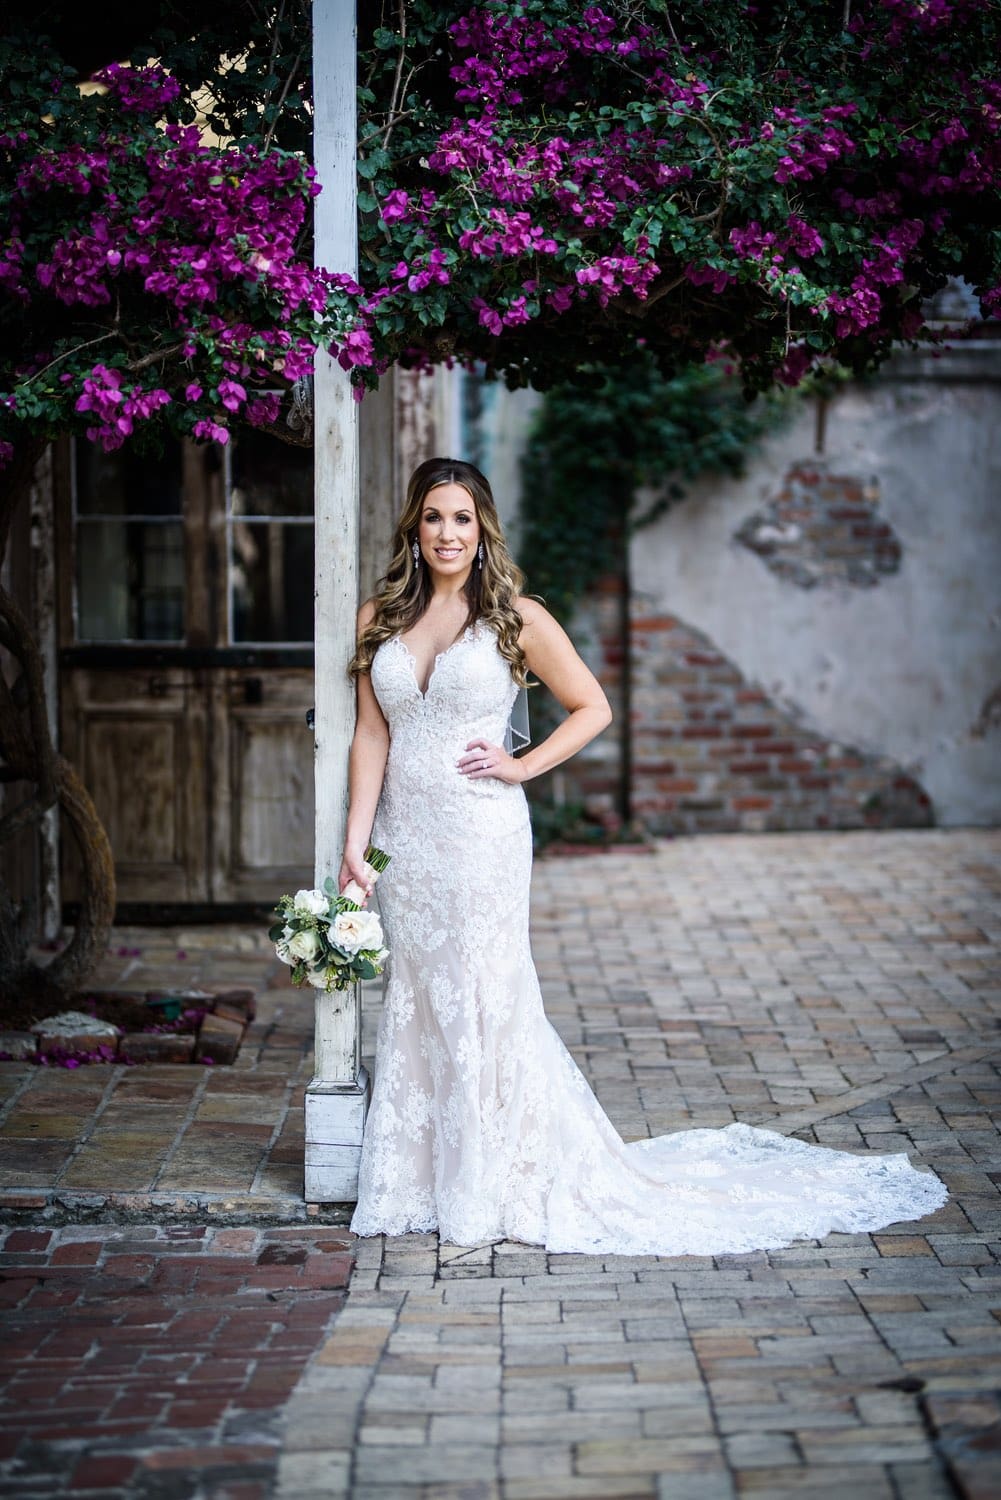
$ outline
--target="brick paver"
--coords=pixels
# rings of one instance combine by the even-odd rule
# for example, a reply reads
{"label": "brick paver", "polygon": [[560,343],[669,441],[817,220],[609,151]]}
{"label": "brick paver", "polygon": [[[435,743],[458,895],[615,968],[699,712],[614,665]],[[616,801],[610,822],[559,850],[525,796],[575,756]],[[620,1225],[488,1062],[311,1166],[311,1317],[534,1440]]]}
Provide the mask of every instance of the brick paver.
{"label": "brick paver", "polygon": [[100,1226],[12,1229],[0,1248],[0,1300],[4,1305],[0,1376],[0,1494],[28,1497],[168,1496],[211,1495],[221,1500],[260,1500],[272,1492],[283,1406],[344,1296],[354,1240],[328,1228],[222,1229],[193,1225]]}
{"label": "brick paver", "polygon": [[1001,1382],[999,1055],[1001,837],[992,832],[715,837],[662,845],[655,856],[543,863],[536,869],[533,940],[549,1013],[626,1137],[742,1119],[850,1150],[903,1151],[942,1174],[954,1197],[921,1223],[742,1257],[593,1259],[508,1244],[459,1252],[429,1236],[359,1242],[349,1301],[289,1404],[279,1481],[280,1500],[414,1496],[471,1500],[728,1500],[735,1495],[775,1500],[932,1500],[1000,1494],[998,1386]]}
{"label": "brick paver", "polygon": [[215,1067],[191,1064],[46,1070],[26,1063],[0,1063],[0,1207],[72,1207],[82,1199],[113,1212],[219,1213],[294,1220],[308,1217],[302,1199],[303,1095],[312,1073],[313,994],[291,989],[288,969],[277,960],[262,924],[255,928],[227,925],[186,930],[118,928],[93,986],[128,990],[190,988],[209,982],[256,989],[257,1017],[248,1027],[235,1064]]}
{"label": "brick paver", "polygon": [[[304,1262],[282,1259],[286,1239],[261,1226],[268,1211],[304,1212],[288,1177],[280,1195],[267,1189],[259,1143],[236,1127],[294,1122],[293,1091],[309,1072],[303,1041],[287,1046],[288,1077],[265,1051],[203,1084],[196,1108],[159,1095],[167,1069],[131,1071],[154,1091],[151,1104],[212,1128],[173,1139],[171,1192],[193,1218],[148,1228],[94,1224],[55,1230],[26,1211],[4,1247],[29,1327],[12,1350],[23,1397],[86,1399],[77,1428],[71,1411],[49,1425],[43,1467],[29,1427],[1,1430],[0,1494],[218,1500],[420,1497],[424,1500],[726,1500],[737,1495],[773,1500],[940,1500],[1001,1494],[1001,1339],[999,1077],[1001,834],[975,831],[706,837],[661,845],[653,855],[540,862],[535,875],[533,939],[549,1014],[626,1137],[741,1119],[849,1150],[906,1151],[945,1178],[951,1202],[922,1222],[742,1257],[598,1259],[509,1244],[458,1251],[429,1236],[355,1241],[338,1226],[293,1226],[288,1242],[312,1251]],[[174,1275],[172,1319],[235,1307],[230,1327],[291,1305],[302,1340],[266,1363],[283,1371],[265,1418],[245,1399],[260,1344],[211,1352],[182,1323],[153,1322],[148,1356],[137,1357],[121,1308],[168,1296],[153,1281]],[[88,1129],[114,1101],[93,1069],[36,1111],[38,1132],[20,1137],[52,1161],[79,1162]],[[104,1398],[127,1365],[164,1403],[126,1434]],[[194,1438],[176,1421],[200,1369],[218,1379],[229,1404]],[[118,1131],[108,1131],[103,1183],[75,1189],[62,1176],[48,1201],[68,1212],[108,1214],[109,1175]],[[324,1238],[357,1248],[348,1298],[306,1287],[304,1266],[349,1252],[318,1247]],[[208,1174],[231,1166],[258,1151],[250,1187],[210,1189]],[[84,1313],[126,1333],[88,1341]],[[121,1134],[154,1134],[139,1112],[123,1115]],[[288,1038],[287,996],[275,991],[275,1029]],[[212,978],[248,981],[243,959]],[[248,963],[264,961],[257,935],[246,934]],[[69,1452],[80,1469],[58,1473],[52,1456]],[[200,1250],[171,1237],[204,1229]],[[209,1268],[205,1283],[188,1279],[193,1262]],[[30,1367],[39,1354],[68,1368]]]}

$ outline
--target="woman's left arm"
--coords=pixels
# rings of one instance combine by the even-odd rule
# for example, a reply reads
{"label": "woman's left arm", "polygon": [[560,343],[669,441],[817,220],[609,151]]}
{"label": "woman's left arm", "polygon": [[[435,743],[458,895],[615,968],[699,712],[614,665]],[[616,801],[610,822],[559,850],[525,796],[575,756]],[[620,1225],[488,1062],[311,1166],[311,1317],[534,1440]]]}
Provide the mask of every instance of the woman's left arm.
{"label": "woman's left arm", "polygon": [[567,761],[609,725],[613,716],[604,691],[558,622],[535,600],[524,598],[516,602],[524,624],[519,640],[529,668],[550,690],[567,712],[567,718],[541,743],[517,758],[485,740],[472,740],[458,763],[461,773],[475,779],[491,776],[507,782],[525,782]]}

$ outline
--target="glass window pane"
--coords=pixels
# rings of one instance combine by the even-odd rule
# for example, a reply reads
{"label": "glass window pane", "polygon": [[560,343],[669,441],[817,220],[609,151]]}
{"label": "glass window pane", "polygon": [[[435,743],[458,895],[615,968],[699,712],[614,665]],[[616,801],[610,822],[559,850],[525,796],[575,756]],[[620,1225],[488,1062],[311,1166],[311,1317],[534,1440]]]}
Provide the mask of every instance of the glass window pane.
{"label": "glass window pane", "polygon": [[289,445],[270,435],[245,427],[233,442],[230,503],[232,515],[269,516],[313,516],[313,450]]}
{"label": "glass window pane", "polygon": [[311,642],[313,637],[313,525],[291,522],[254,522],[234,521],[231,525],[230,577],[231,581],[233,642]]}
{"label": "glass window pane", "polygon": [[78,639],[90,641],[178,641],[184,639],[184,568],[182,528],[180,522],[157,523],[80,520],[77,530],[77,569]]}
{"label": "glass window pane", "polygon": [[130,443],[107,455],[97,445],[85,440],[76,442],[76,502],[78,515],[180,515],[182,468],[180,442],[168,437],[160,454],[149,452],[140,455]]}

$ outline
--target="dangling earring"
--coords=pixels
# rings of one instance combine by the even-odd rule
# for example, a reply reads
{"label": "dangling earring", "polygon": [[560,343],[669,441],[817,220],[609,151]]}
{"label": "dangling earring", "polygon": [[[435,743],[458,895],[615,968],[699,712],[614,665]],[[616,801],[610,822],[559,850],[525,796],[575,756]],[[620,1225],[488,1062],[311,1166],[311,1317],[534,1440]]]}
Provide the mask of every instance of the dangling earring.
{"label": "dangling earring", "polygon": [[479,568],[482,570],[484,554],[484,549],[482,541],[480,541],[477,551],[478,563]]}
{"label": "dangling earring", "polygon": [[414,566],[415,570],[419,570],[421,553],[418,541],[415,539],[412,545],[412,553]]}

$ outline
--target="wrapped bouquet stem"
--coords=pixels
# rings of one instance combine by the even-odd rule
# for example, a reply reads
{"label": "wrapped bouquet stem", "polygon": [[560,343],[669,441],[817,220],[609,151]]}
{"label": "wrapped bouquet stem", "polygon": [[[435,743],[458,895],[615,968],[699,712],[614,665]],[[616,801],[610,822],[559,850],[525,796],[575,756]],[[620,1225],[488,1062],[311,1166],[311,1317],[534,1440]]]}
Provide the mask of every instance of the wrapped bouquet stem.
{"label": "wrapped bouquet stem", "polygon": [[[364,858],[364,870],[370,886],[374,886],[380,875],[389,863],[390,856],[370,844]],[[363,906],[366,894],[353,878],[341,894],[341,899],[349,901],[359,908]]]}
{"label": "wrapped bouquet stem", "polygon": [[[322,888],[306,889],[279,898],[269,932],[279,958],[291,968],[293,985],[306,983],[326,991],[342,990],[359,981],[378,977],[387,957],[379,914],[361,908],[366,894],[353,880],[340,895],[332,878],[327,876]],[[370,845],[365,855],[366,874],[373,885],[389,862],[390,856]]]}

